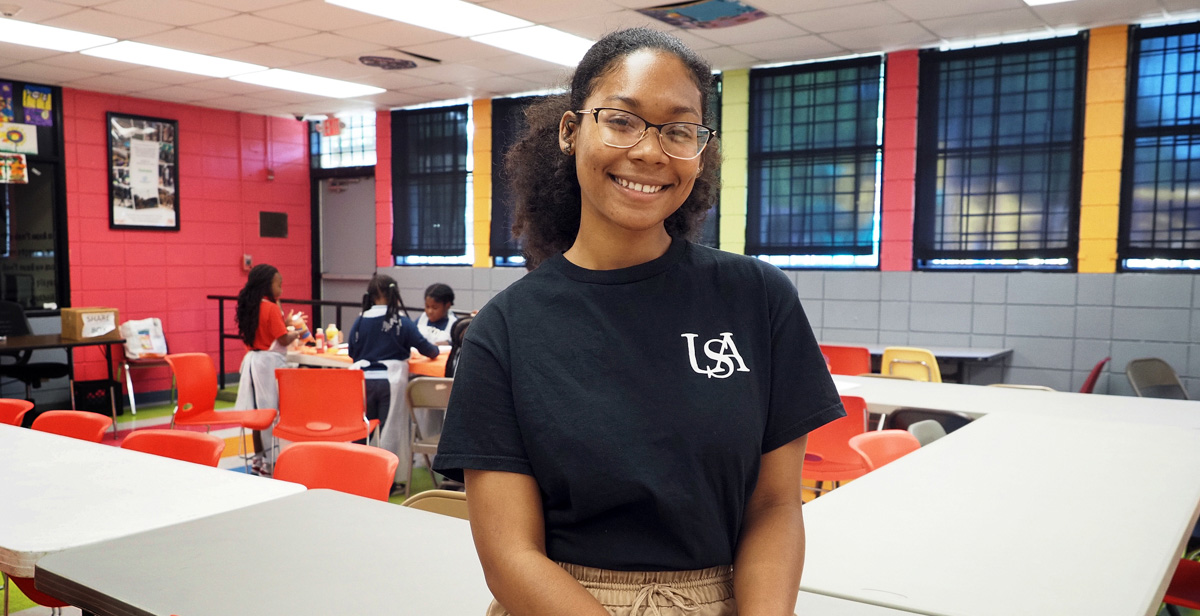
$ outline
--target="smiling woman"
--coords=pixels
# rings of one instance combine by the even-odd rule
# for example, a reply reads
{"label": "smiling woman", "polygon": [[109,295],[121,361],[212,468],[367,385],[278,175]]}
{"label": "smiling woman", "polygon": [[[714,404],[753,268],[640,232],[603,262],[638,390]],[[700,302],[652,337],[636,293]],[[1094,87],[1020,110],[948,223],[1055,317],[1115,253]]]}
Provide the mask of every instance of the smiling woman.
{"label": "smiling woman", "polygon": [[711,78],[705,62],[673,37],[647,28],[611,33],[588,51],[574,75],[570,91],[531,108],[528,131],[508,157],[517,192],[514,230],[523,236],[530,272],[483,307],[467,333],[434,469],[466,483],[472,528],[489,586],[496,597],[488,616],[643,614],[710,616],[792,613],[804,556],[800,477],[807,432],[845,414],[793,287],[783,272],[758,260],[691,244],[716,193],[719,156],[708,125]]}

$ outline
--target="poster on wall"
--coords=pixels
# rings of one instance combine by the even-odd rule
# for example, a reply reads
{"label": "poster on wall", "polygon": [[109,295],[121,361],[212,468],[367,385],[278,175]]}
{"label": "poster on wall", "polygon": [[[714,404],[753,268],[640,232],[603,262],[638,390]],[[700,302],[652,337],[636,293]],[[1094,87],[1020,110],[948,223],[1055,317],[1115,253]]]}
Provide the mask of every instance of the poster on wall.
{"label": "poster on wall", "polygon": [[178,122],[173,120],[127,115],[108,112],[108,137],[110,200],[110,229],[179,230],[179,221],[177,147]]}
{"label": "poster on wall", "polygon": [[0,122],[0,152],[9,152],[34,155],[38,154],[37,130],[35,126],[29,124]]}
{"label": "poster on wall", "polygon": [[23,154],[0,153],[0,184],[28,184],[27,165],[26,156]]}

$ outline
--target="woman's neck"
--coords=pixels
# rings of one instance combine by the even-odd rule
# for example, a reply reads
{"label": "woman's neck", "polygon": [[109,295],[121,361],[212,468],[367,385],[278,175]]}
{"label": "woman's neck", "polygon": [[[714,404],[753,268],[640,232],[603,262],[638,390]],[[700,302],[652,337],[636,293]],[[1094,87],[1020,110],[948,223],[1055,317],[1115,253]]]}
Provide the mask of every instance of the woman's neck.
{"label": "woman's neck", "polygon": [[630,267],[654,260],[666,253],[673,240],[662,225],[644,231],[631,231],[609,227],[592,226],[581,220],[580,230],[572,246],[564,253],[564,257],[574,265],[588,270],[612,270]]}

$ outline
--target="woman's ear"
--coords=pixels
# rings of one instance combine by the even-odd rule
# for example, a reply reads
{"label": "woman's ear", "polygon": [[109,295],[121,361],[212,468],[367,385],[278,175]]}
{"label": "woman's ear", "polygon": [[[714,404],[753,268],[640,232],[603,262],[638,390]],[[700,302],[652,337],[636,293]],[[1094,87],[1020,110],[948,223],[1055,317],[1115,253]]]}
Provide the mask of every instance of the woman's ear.
{"label": "woman's ear", "polygon": [[574,153],[574,141],[577,136],[577,129],[579,125],[576,114],[573,112],[569,111],[564,113],[560,120],[559,135],[559,145],[564,154],[571,155]]}

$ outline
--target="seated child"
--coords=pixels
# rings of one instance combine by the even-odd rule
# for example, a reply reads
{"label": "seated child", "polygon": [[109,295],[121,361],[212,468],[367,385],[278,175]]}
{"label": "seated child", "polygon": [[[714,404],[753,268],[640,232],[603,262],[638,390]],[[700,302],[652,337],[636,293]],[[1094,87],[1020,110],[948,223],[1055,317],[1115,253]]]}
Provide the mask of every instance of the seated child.
{"label": "seated child", "polygon": [[458,319],[450,312],[455,296],[453,290],[447,285],[440,283],[435,283],[427,288],[425,295],[425,312],[418,319],[417,326],[423,336],[432,343],[446,345],[450,344],[450,326]]}
{"label": "seated child", "polygon": [[348,333],[347,339],[349,356],[357,362],[368,362],[364,369],[366,393],[366,411],[368,419],[379,419],[381,426],[386,423],[391,402],[391,395],[387,367],[381,362],[388,360],[407,362],[410,357],[410,349],[415,348],[423,355],[434,360],[439,356],[439,349],[423,337],[410,319],[406,317],[401,309],[399,291],[394,279],[385,275],[375,275],[370,281],[364,301],[364,312],[355,320]]}

